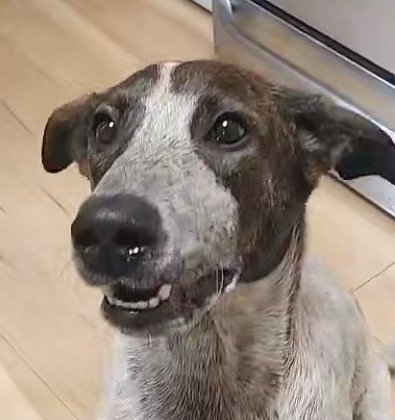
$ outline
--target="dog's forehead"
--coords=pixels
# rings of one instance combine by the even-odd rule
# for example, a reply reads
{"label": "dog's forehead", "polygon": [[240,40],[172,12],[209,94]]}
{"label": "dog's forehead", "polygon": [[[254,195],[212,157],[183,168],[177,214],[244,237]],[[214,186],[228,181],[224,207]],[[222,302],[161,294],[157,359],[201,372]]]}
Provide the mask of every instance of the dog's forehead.
{"label": "dog's forehead", "polygon": [[[157,94],[158,90],[173,95],[181,95],[198,97],[209,94],[215,96],[228,97],[235,100],[240,100],[246,104],[255,102],[259,97],[260,101],[269,91],[265,82],[257,75],[233,65],[209,60],[197,60],[188,62],[164,62],[150,65],[134,74],[109,91],[110,96],[121,94],[134,97],[141,98]],[[166,98],[162,96],[162,100],[171,100],[170,95]]]}
{"label": "dog's forehead", "polygon": [[178,144],[183,139],[190,138],[189,131],[190,122],[196,106],[197,92],[178,92],[174,89],[173,82],[173,77],[174,71],[180,64],[176,62],[165,62],[157,65],[156,80],[141,99],[142,106],[144,107],[144,115],[137,131],[136,136],[143,137],[146,145],[159,142],[166,146],[166,138],[177,139]]}
{"label": "dog's forehead", "polygon": [[235,98],[244,99],[246,94],[252,93],[256,94],[255,89],[250,89],[259,85],[259,76],[230,64],[207,60],[196,60],[198,61],[183,62],[174,67],[171,76],[172,91],[179,93],[194,92],[195,94],[210,93],[215,93],[219,95],[230,96]]}

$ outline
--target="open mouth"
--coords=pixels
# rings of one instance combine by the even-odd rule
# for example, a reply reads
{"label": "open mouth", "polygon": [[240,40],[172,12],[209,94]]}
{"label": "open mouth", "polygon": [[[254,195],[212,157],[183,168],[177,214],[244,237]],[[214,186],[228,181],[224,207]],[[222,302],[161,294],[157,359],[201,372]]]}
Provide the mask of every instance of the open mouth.
{"label": "open mouth", "polygon": [[203,311],[218,297],[223,293],[231,291],[236,285],[239,273],[234,270],[221,270],[221,275],[219,279],[214,275],[210,273],[191,282],[163,283],[156,287],[149,289],[137,289],[123,283],[118,283],[105,287],[102,308],[105,318],[113,325],[124,330],[139,330],[148,328],[151,332],[159,329],[166,323],[173,320],[187,321],[199,311]]}
{"label": "open mouth", "polygon": [[127,287],[120,285],[115,286],[105,293],[105,298],[109,305],[130,311],[141,311],[149,309],[154,309],[168,300],[171,293],[172,286],[169,284],[164,284],[159,287],[149,290],[130,291]]}

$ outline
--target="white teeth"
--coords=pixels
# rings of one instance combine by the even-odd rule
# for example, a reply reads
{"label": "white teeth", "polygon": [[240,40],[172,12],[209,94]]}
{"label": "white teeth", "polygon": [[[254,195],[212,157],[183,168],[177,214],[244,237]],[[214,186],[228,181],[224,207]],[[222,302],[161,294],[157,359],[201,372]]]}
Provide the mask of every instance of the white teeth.
{"label": "white teeth", "polygon": [[130,303],[131,310],[132,309],[144,309],[148,307],[148,302],[144,301],[140,301],[135,303]]}
{"label": "white teeth", "polygon": [[106,297],[108,301],[111,305],[115,305],[115,300],[112,296],[105,294]]}
{"label": "white teeth", "polygon": [[150,299],[148,303],[149,308],[154,308],[158,306],[160,301],[158,297],[154,297]]}
{"label": "white teeth", "polygon": [[148,307],[148,302],[143,301],[135,302],[126,302],[118,299],[111,296],[106,295],[108,300],[111,305],[118,306],[127,309],[143,309]]}
{"label": "white teeth", "polygon": [[163,284],[165,285],[162,285],[158,292],[158,296],[161,301],[164,301],[168,299],[170,295],[172,286],[168,284]]}
{"label": "white teeth", "polygon": [[140,310],[148,308],[154,308],[158,307],[161,301],[165,301],[169,298],[171,291],[171,285],[167,284],[163,284],[160,288],[156,296],[149,299],[149,301],[127,302],[121,300],[107,294],[106,295],[108,301],[111,305],[120,307],[125,309],[136,310]]}

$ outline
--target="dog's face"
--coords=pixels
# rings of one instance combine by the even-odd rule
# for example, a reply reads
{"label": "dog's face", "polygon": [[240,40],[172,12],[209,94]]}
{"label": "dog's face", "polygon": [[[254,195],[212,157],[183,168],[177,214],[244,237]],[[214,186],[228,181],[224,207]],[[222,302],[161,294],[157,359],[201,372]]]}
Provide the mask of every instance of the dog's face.
{"label": "dog's face", "polygon": [[209,61],[183,63],[163,63],[150,66],[103,93],[91,95],[57,109],[47,123],[43,146],[43,164],[49,172],[58,172],[74,161],[91,181],[92,195],[82,206],[72,227],[75,262],[82,276],[88,283],[102,287],[104,291],[103,310],[110,322],[126,330],[147,329],[157,331],[205,311],[222,293],[231,289],[239,282],[253,281],[263,277],[274,268],[286,251],[292,228],[302,222],[305,202],[321,175],[337,164],[341,167],[343,157],[363,157],[367,148],[374,151],[371,160],[378,158],[375,153],[394,153],[392,143],[382,131],[361,117],[336,107],[322,98],[273,87],[258,76],[236,67]]}

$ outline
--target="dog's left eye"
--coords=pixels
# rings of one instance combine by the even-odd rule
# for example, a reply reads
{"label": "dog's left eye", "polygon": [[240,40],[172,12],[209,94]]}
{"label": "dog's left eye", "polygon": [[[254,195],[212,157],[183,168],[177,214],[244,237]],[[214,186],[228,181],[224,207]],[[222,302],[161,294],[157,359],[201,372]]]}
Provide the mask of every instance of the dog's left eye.
{"label": "dog's left eye", "polygon": [[116,124],[114,120],[111,116],[104,112],[98,112],[95,116],[93,128],[94,134],[97,141],[104,144],[108,144],[112,142],[115,136],[116,132]]}
{"label": "dog's left eye", "polygon": [[242,120],[238,115],[231,113],[226,113],[218,117],[214,124],[213,128],[211,130],[211,134],[213,138],[218,144],[228,146],[234,145],[238,143],[245,138],[246,134],[246,129],[245,125]]}

